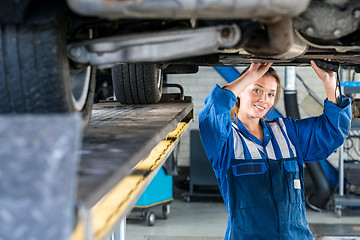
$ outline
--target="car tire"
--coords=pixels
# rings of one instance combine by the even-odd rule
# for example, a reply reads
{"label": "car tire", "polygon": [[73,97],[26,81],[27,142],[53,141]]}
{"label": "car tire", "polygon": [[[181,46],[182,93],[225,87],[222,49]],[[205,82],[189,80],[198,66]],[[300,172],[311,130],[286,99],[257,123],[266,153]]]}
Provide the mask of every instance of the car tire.
{"label": "car tire", "polygon": [[[95,69],[88,66],[82,66],[74,67],[70,66],[67,54],[66,30],[67,26],[63,18],[56,18],[50,22],[38,24],[2,25],[0,31],[0,54],[2,54],[0,61],[0,113],[65,113],[77,111],[82,112],[85,122],[89,122],[95,86]],[[73,76],[77,76],[79,82],[85,83],[79,91],[79,86],[76,87],[72,86]],[[74,89],[82,93],[77,102],[73,91]]]}
{"label": "car tire", "polygon": [[160,101],[162,93],[162,87],[163,77],[162,70],[158,68],[155,64],[129,64],[125,63],[123,64],[118,64],[112,67],[112,77],[115,94],[118,101],[122,104],[152,104],[157,103]]}

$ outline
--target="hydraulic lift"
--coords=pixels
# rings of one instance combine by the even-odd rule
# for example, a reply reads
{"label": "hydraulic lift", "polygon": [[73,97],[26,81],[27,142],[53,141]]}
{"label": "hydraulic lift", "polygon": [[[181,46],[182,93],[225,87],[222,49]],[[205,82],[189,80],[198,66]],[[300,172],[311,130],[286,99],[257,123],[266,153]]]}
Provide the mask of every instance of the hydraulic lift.
{"label": "hydraulic lift", "polygon": [[[94,105],[91,121],[82,139],[81,135],[80,118],[77,114],[46,116],[33,116],[27,117],[14,115],[0,116],[2,143],[0,159],[12,159],[1,163],[3,171],[0,171],[0,180],[6,183],[1,186],[2,196],[0,202],[0,221],[4,223],[0,229],[0,239],[51,239],[43,236],[52,236],[58,239],[68,239],[69,235],[71,240],[116,239],[125,239],[125,220],[127,215],[177,144],[193,118],[193,105],[191,100],[170,100],[151,105],[121,105],[116,102],[104,102]],[[40,193],[30,194],[20,205],[19,193],[27,194],[24,190],[13,192],[22,175],[33,175],[36,181],[30,181],[30,177],[20,182],[24,189],[28,189],[31,184]],[[70,224],[74,214],[68,214],[61,224],[45,225],[52,219],[41,219],[41,215],[60,220],[64,205],[71,211],[75,208],[76,216],[75,225]],[[46,207],[39,210],[26,212],[31,207],[45,202]],[[20,147],[25,146],[33,149],[22,155]],[[15,133],[11,128],[19,128],[13,141],[8,140]],[[23,159],[18,167],[13,164],[16,159]],[[76,186],[75,196],[71,196],[72,185]],[[9,143],[20,143],[7,148],[5,140]],[[58,199],[64,199],[64,204],[60,205]],[[38,219],[44,223],[36,222],[32,219]],[[29,159],[24,159],[32,151]],[[46,200],[49,195],[53,197],[48,201]],[[66,199],[61,195],[68,193]],[[46,184],[50,178],[52,184]],[[44,201],[37,195],[44,196]],[[83,145],[80,151],[81,139]],[[64,233],[60,237],[59,232]],[[79,157],[80,163],[76,162]],[[55,172],[56,178],[52,176]]]}
{"label": "hydraulic lift", "polygon": [[131,209],[147,186],[151,181],[179,141],[181,136],[186,130],[193,116],[193,104],[187,100],[177,102],[163,102],[152,105],[122,105],[112,102],[99,104],[95,106],[90,126],[84,139],[83,154],[80,167],[78,198],[80,206],[80,221],[73,234],[71,239],[88,239],[86,233],[93,232],[93,239],[103,239],[112,235],[119,239],[124,239],[124,232],[126,215]]}

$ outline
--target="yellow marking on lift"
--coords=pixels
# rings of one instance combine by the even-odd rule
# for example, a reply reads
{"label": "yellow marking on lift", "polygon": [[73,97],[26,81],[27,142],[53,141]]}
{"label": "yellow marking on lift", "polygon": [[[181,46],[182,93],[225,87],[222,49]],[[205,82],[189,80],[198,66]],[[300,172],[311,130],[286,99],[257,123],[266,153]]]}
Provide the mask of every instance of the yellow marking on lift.
{"label": "yellow marking on lift", "polygon": [[[166,138],[157,145],[150,153],[148,157],[142,160],[136,165],[131,173],[122,180],[97,203],[91,208],[91,225],[90,230],[92,230],[94,239],[99,240],[107,236],[116,225],[120,219],[124,215],[129,208],[134,205],[143,192],[154,177],[173,149],[182,133],[186,130],[190,122],[180,122],[175,130],[169,133]],[[83,223],[78,223],[71,237],[71,240],[84,240],[86,235],[86,230]],[[143,174],[134,174],[142,171]]]}

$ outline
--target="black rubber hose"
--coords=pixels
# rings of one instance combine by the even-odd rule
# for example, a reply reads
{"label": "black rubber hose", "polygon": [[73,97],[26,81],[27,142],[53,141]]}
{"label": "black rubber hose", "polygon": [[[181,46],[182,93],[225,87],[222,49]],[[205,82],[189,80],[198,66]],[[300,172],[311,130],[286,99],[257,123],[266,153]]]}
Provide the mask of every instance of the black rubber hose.
{"label": "black rubber hose", "polygon": [[300,115],[299,113],[297,99],[297,95],[296,91],[292,90],[286,90],[284,91],[285,109],[287,117],[290,117],[294,119],[300,119]]}
{"label": "black rubber hose", "polygon": [[[331,187],[321,166],[319,162],[315,162],[313,163],[307,163],[306,168],[312,180],[313,184],[314,190],[307,199],[307,203],[312,209],[319,210],[325,208],[326,205],[330,198],[331,194]],[[284,90],[285,109],[287,117],[290,117],[294,119],[300,119],[300,117],[297,100],[297,95],[296,90]]]}
{"label": "black rubber hose", "polygon": [[306,167],[309,174],[312,179],[314,186],[314,191],[308,196],[307,200],[307,204],[312,208],[316,210],[323,209],[327,206],[326,205],[330,198],[332,193],[331,187],[319,162],[314,162],[312,163],[306,163]]}

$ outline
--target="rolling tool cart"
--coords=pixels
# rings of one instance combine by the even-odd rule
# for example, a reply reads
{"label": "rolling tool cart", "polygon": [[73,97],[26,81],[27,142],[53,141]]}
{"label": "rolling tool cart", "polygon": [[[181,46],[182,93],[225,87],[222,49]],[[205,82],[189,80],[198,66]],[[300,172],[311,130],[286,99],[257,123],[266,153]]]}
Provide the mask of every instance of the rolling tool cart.
{"label": "rolling tool cart", "polygon": [[171,175],[167,175],[165,169],[162,167],[141,196],[134,206],[132,210],[132,215],[136,212],[140,212],[140,218],[146,220],[147,226],[153,226],[155,222],[156,218],[154,211],[155,207],[161,207],[162,213],[162,218],[166,220],[170,212],[170,204],[173,200],[173,178]]}
{"label": "rolling tool cart", "polygon": [[[346,206],[353,207],[360,207],[360,179],[359,175],[360,171],[360,156],[359,149],[358,145],[360,141],[360,119],[359,121],[360,113],[360,99],[352,99],[353,110],[353,118],[348,139],[345,142],[340,148],[339,161],[339,193],[334,196],[335,212],[338,218],[342,216],[342,211]],[[354,95],[360,92],[360,82],[351,81],[353,82],[342,82],[341,84],[346,95]],[[346,160],[344,155],[347,155]]]}
{"label": "rolling tool cart", "polygon": [[[342,209],[347,206],[352,207],[360,207],[360,180],[359,176],[360,170],[360,161],[357,159],[344,159],[344,151],[348,156],[352,156],[350,152],[352,148],[356,148],[353,144],[360,141],[360,121],[353,120],[351,130],[348,138],[345,142],[340,148],[339,161],[339,194],[334,195],[335,212],[338,218],[342,216]],[[343,145],[352,144],[351,148]],[[358,153],[355,149],[355,154],[359,154]]]}

